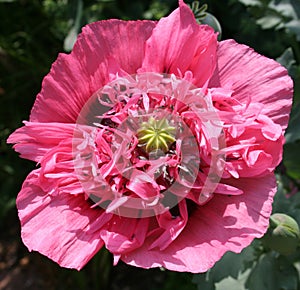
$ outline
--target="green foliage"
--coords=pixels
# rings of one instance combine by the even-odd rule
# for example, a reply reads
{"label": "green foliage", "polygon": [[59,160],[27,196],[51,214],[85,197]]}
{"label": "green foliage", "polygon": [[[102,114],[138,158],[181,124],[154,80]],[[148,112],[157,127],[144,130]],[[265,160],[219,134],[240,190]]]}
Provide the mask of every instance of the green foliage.
{"label": "green foliage", "polygon": [[198,285],[198,289],[205,290],[227,289],[226,287],[234,287],[233,289],[244,289],[235,287],[240,287],[243,285],[244,276],[249,274],[247,270],[250,266],[251,268],[255,262],[258,258],[257,249],[254,245],[243,250],[240,254],[236,254],[231,252],[226,253],[220,261],[216,263],[216,265],[206,273],[195,275],[193,281]]}
{"label": "green foliage", "polygon": [[289,124],[285,137],[286,137],[286,144],[295,143],[298,141],[300,141],[300,104],[296,104],[298,105],[294,105],[294,106],[291,113]]}
{"label": "green foliage", "polygon": [[297,142],[295,143],[286,144],[285,146],[284,157],[284,166],[285,164],[287,170],[287,174],[291,177],[295,179],[300,179],[300,158],[299,149],[300,145],[299,142]]}
{"label": "green foliage", "polygon": [[194,276],[194,281],[197,285],[199,290],[256,290],[260,289],[269,290],[296,290],[299,286],[298,272],[296,268],[291,262],[290,260],[271,251],[265,253],[260,241],[254,241],[249,247],[243,250],[240,254],[228,253],[210,270],[207,273]]}

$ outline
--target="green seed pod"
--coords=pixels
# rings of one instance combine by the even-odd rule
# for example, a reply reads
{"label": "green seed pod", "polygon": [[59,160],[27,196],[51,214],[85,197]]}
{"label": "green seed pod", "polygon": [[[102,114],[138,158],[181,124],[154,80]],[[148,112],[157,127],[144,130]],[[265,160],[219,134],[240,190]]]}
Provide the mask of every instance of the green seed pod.
{"label": "green seed pod", "polygon": [[176,141],[174,137],[174,132],[175,134],[176,128],[169,125],[168,119],[162,118],[161,120],[157,120],[150,116],[148,122],[143,122],[141,127],[138,131],[138,139],[140,144],[145,145],[145,150],[148,152],[154,151],[161,150],[165,152],[168,151],[170,144]]}
{"label": "green seed pod", "polygon": [[289,255],[295,252],[300,240],[300,234],[299,227],[296,221],[292,218],[285,214],[277,213],[270,216],[270,223],[269,228],[266,234],[263,239],[263,243],[268,247],[278,252],[283,255]]}
{"label": "green seed pod", "polygon": [[206,24],[212,27],[215,31],[216,32],[218,32],[218,39],[220,42],[222,35],[222,29],[220,24],[218,20],[211,14],[207,12],[206,11],[206,16],[201,21],[202,24]]}

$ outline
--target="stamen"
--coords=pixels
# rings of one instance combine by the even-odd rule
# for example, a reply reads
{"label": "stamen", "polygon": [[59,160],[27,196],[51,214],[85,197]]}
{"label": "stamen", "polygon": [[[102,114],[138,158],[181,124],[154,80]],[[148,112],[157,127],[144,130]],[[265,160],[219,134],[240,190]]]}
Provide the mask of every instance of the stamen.
{"label": "stamen", "polygon": [[169,150],[169,146],[176,141],[175,136],[176,127],[170,126],[168,120],[164,118],[157,120],[151,116],[147,122],[143,122],[138,130],[138,137],[139,143],[145,147],[146,152],[156,151],[161,150],[165,152]]}

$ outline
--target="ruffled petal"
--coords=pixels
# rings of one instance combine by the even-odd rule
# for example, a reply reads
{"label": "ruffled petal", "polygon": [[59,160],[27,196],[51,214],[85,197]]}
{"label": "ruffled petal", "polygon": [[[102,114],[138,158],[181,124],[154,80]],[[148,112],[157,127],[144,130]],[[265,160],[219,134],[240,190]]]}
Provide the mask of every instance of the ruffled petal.
{"label": "ruffled petal", "polygon": [[194,79],[193,81],[197,86],[202,86],[208,81],[212,74],[215,67],[216,59],[217,36],[209,26],[201,25],[197,24],[193,14],[189,7],[183,1],[179,1],[180,7],[167,17],[160,20],[154,30],[151,36],[147,41],[145,51],[145,57],[141,71],[146,72],[152,71],[166,73],[173,73],[182,77],[187,71],[192,71]]}
{"label": "ruffled petal", "polygon": [[209,84],[210,87],[222,87],[233,91],[232,97],[244,103],[252,102],[265,104],[261,114],[266,115],[272,119],[277,124],[281,125],[284,130],[287,126],[292,103],[293,89],[293,83],[291,79],[288,75],[287,70],[275,61],[258,54],[254,50],[247,46],[236,43],[234,40],[227,40],[219,43],[217,54],[217,67],[213,76]]}
{"label": "ruffled petal", "polygon": [[188,214],[187,209],[186,202],[187,201],[183,200],[178,204],[180,215],[175,217],[170,214],[170,212],[167,212],[157,217],[160,228],[157,230],[163,233],[150,245],[149,250],[150,250],[156,247],[158,248],[162,251],[168,247],[179,235],[183,230],[187,223],[188,219]]}
{"label": "ruffled petal", "polygon": [[120,217],[115,215],[111,221],[106,225],[104,229],[100,231],[100,235],[104,242],[106,247],[109,251],[115,255],[119,255],[133,250],[139,247],[143,244],[147,234],[149,221],[147,218],[139,219],[128,218]]}
{"label": "ruffled petal", "polygon": [[151,237],[149,237],[142,247],[121,257],[123,261],[131,265],[146,268],[159,267],[161,266],[171,270],[180,271],[186,271],[196,273],[205,272],[215,264],[222,256],[227,251],[239,252],[251,243],[253,239],[261,237],[267,229],[272,208],[273,197],[276,191],[276,181],[274,175],[269,175],[259,179],[242,179],[236,180],[234,185],[243,189],[244,194],[235,196],[214,195],[216,196],[204,206],[198,208],[190,215],[186,227],[173,243],[163,251],[155,249],[148,250],[151,243]]}
{"label": "ruffled petal", "polygon": [[16,143],[13,147],[17,152],[21,154],[21,157],[38,162],[51,150],[61,142],[64,140],[72,138],[75,126],[74,124],[50,123],[24,122],[25,126],[18,129],[8,137],[7,143]]}
{"label": "ruffled petal", "polygon": [[85,26],[77,41],[70,55],[60,54],[52,66],[50,73],[44,78],[41,91],[38,95],[31,113],[30,120],[42,122],[59,122],[66,123],[75,122],[83,106],[90,97],[106,83],[118,75],[126,73],[130,74],[135,73],[138,68],[142,65],[144,54],[144,46],[147,39],[150,35],[155,25],[155,22],[149,21],[129,21],[109,20],[98,22]]}
{"label": "ruffled petal", "polygon": [[[274,141],[267,138],[264,135],[261,128],[253,128],[250,124],[238,138],[233,138],[228,141],[224,150],[224,154],[227,154],[224,169],[224,175],[228,172],[233,176],[237,178],[240,177],[250,177],[267,175],[275,170],[276,166],[278,166],[282,159],[284,138],[281,134],[278,139]],[[279,127],[277,131],[282,132],[281,127]]]}
{"label": "ruffled petal", "polygon": [[60,266],[80,270],[99,250],[103,246],[103,242],[99,236],[99,232],[102,226],[112,217],[99,208],[91,209],[89,204],[81,194],[77,196],[68,194],[63,194],[52,196],[47,195],[38,185],[38,181],[39,169],[31,173],[24,182],[22,189],[17,198],[17,205],[22,228],[22,239],[24,243],[30,251],[37,251],[57,262]]}

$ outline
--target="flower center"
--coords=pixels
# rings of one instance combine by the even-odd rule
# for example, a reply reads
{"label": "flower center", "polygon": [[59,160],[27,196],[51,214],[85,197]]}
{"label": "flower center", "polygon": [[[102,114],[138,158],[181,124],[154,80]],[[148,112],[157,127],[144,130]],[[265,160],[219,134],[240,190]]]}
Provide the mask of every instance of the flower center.
{"label": "flower center", "polygon": [[159,120],[157,120],[151,116],[147,122],[143,122],[138,130],[138,136],[139,144],[145,147],[146,152],[156,151],[161,150],[164,152],[168,151],[171,144],[176,141],[175,134],[176,128],[170,125],[166,117]]}
{"label": "flower center", "polygon": [[144,73],[119,78],[107,84],[93,95],[84,106],[78,118],[72,141],[75,171],[86,197],[94,203],[93,207],[100,206],[107,212],[126,217],[137,218],[152,217],[166,212],[173,208],[171,215],[177,216],[184,206],[179,205],[183,199],[191,200],[201,205],[209,201],[213,196],[219,181],[222,177],[224,160],[225,156],[222,138],[222,124],[214,108],[210,90],[205,96],[202,88],[196,88],[185,80],[163,74],[153,73]]}

